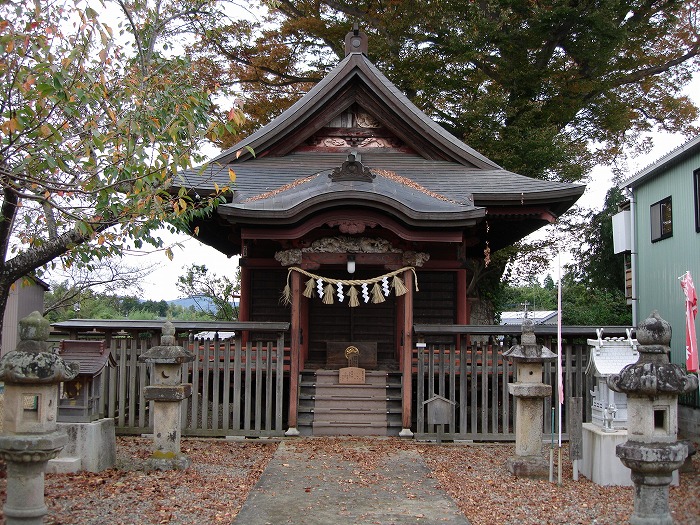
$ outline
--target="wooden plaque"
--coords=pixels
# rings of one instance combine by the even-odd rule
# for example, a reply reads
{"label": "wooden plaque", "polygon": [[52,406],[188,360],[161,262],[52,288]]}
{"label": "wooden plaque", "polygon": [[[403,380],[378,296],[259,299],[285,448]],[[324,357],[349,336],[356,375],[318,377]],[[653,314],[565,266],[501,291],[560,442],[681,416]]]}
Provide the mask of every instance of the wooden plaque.
{"label": "wooden plaque", "polygon": [[339,369],[339,384],[345,384],[349,385],[360,384],[365,384],[365,369],[361,368],[353,367],[347,367]]}

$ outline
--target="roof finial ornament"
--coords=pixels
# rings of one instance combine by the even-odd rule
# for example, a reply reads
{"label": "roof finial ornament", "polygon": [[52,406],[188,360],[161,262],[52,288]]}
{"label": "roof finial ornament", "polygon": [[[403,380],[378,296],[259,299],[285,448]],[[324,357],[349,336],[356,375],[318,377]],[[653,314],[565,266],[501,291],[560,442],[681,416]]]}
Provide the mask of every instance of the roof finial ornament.
{"label": "roof finial ornament", "polygon": [[348,154],[346,161],[344,161],[341,167],[335,169],[328,176],[333,182],[344,181],[354,181],[373,182],[375,175],[366,167],[362,165],[360,152],[353,151]]}
{"label": "roof finial ornament", "polygon": [[360,53],[367,55],[368,46],[367,35],[359,30],[359,23],[353,23],[353,30],[348,33],[345,38],[345,52],[346,56],[355,53]]}

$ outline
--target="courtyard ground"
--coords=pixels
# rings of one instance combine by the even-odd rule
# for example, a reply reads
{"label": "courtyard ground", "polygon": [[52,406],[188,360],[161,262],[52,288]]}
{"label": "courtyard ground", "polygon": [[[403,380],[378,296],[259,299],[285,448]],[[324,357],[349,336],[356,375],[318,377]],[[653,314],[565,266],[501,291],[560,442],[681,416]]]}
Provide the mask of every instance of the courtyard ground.
{"label": "courtyard ground", "polygon": [[[46,499],[49,510],[47,525],[91,524],[135,525],[140,524],[231,524],[278,447],[277,442],[261,440],[236,441],[191,439],[183,440],[182,449],[193,461],[188,471],[159,472],[146,470],[145,465],[151,442],[146,438],[118,437],[117,442],[118,466],[105,472],[46,476]],[[506,459],[513,454],[513,444],[424,444],[396,439],[341,438],[292,439],[296,452],[322,458],[331,465],[334,460],[354,463],[352,478],[342,480],[343,487],[337,487],[352,494],[352,484],[383,483],[382,476],[376,474],[378,466],[392,460],[399,450],[408,450],[419,454],[440,488],[450,494],[466,517],[474,525],[582,524],[613,525],[627,522],[633,509],[633,489],[628,487],[601,487],[582,477],[577,482],[573,482],[566,446],[563,450],[563,482],[561,486],[547,482],[514,478],[504,467]],[[670,488],[670,505],[677,525],[700,525],[700,456],[693,456],[694,472],[682,473],[680,486]],[[6,479],[0,479],[0,496],[4,502]]]}

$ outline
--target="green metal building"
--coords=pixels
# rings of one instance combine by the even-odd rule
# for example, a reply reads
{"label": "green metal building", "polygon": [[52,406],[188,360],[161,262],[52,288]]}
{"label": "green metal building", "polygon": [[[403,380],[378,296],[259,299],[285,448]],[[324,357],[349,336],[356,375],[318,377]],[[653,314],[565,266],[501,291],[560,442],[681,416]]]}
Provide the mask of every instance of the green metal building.
{"label": "green metal building", "polygon": [[661,158],[657,161],[621,183],[619,187],[625,191],[630,199],[629,209],[622,212],[614,218],[616,251],[628,251],[628,296],[633,308],[633,322],[635,326],[655,309],[673,328],[671,361],[680,364],[685,364],[685,297],[678,278],[689,270],[698,289],[700,285],[700,137],[696,137]]}

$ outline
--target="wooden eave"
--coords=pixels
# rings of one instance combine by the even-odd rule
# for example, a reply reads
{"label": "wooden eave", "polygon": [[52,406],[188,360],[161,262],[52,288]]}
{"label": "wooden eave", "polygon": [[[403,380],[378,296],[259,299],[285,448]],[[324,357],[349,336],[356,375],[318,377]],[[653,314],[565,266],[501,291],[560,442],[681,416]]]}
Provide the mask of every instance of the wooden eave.
{"label": "wooden eave", "polygon": [[289,240],[300,239],[317,229],[325,227],[331,227],[340,223],[351,223],[363,226],[367,232],[371,232],[373,228],[380,227],[390,231],[403,240],[415,242],[457,243],[463,242],[463,228],[409,228],[388,216],[372,210],[336,210],[318,214],[301,223],[291,227],[287,225],[280,226],[278,221],[277,226],[254,224],[241,227],[241,240],[263,239],[272,240]]}

